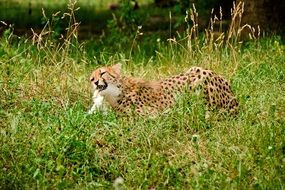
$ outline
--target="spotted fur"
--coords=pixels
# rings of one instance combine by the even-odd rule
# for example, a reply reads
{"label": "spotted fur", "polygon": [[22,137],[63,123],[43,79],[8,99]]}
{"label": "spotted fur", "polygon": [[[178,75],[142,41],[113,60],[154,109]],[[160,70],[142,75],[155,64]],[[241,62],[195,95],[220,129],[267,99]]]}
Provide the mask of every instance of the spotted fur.
{"label": "spotted fur", "polygon": [[141,115],[150,114],[156,114],[174,105],[178,95],[185,91],[190,93],[200,85],[203,89],[204,95],[206,102],[208,108],[221,108],[235,114],[238,108],[238,103],[233,93],[227,80],[211,71],[200,67],[193,67],[186,72],[158,81],[147,81],[133,78],[121,75],[121,65],[117,64],[110,67],[104,67],[96,69],[91,75],[90,80],[96,93],[95,98],[99,97],[106,100],[116,112],[128,114],[131,113],[136,113]]}

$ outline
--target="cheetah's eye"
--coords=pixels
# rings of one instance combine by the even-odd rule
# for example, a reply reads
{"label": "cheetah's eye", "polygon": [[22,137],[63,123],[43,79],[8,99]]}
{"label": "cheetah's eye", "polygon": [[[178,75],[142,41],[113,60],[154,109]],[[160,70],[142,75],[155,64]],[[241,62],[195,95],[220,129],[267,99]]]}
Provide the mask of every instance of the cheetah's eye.
{"label": "cheetah's eye", "polygon": [[95,80],[94,77],[89,81],[93,82]]}
{"label": "cheetah's eye", "polygon": [[102,78],[103,74],[107,73],[105,72],[103,72],[100,74]]}

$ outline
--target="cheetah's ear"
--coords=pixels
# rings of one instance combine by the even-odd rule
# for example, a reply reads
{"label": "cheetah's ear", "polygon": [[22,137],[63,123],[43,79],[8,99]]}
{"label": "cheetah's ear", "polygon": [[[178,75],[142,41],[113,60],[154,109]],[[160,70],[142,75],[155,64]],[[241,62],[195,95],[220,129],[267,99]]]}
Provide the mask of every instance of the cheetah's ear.
{"label": "cheetah's ear", "polygon": [[114,65],[113,64],[112,69],[118,74],[122,73],[121,72],[121,63],[118,63]]}

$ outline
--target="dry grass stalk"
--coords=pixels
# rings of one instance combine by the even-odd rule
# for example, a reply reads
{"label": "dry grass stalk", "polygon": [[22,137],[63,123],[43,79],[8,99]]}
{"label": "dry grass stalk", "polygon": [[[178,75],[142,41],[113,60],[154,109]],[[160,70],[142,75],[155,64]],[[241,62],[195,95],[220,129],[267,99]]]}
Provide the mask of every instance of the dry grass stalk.
{"label": "dry grass stalk", "polygon": [[[223,31],[223,22],[224,24],[223,17],[222,9],[220,6],[219,16],[213,15],[214,10],[211,11],[211,16],[208,27],[205,31],[205,39],[204,44],[206,44],[210,50],[214,47],[216,48],[225,45],[231,47],[236,46],[241,40],[244,36],[246,30],[249,39],[257,39],[260,35],[260,31],[259,26],[257,32],[255,28],[247,24],[242,25],[242,16],[244,12],[244,3],[241,1],[237,2],[239,3],[233,2],[233,7],[231,10],[231,17],[230,24],[227,31]],[[193,47],[197,48],[199,31],[198,26],[199,26],[198,21],[198,14],[196,10],[194,3],[193,8],[186,12],[185,21],[188,25],[187,34],[187,47],[188,51],[193,51]],[[192,26],[189,26],[188,22],[192,23]],[[214,27],[218,24],[218,29]]]}
{"label": "dry grass stalk", "polygon": [[[52,63],[57,64],[58,62],[63,63],[70,49],[74,42],[77,42],[78,36],[78,31],[80,23],[76,21],[75,16],[75,12],[79,10],[79,7],[76,7],[76,1],[70,0],[68,4],[68,12],[64,13],[60,18],[59,15],[60,11],[54,14],[53,13],[51,18],[48,18],[45,13],[44,9],[42,9],[42,13],[43,17],[46,21],[46,23],[43,28],[38,34],[31,28],[33,35],[32,40],[34,46],[35,44],[38,50],[44,52],[46,59],[50,59]],[[60,34],[60,39],[55,39],[51,34],[55,34],[54,27],[55,21],[59,18],[62,20],[68,18],[68,25],[65,29],[65,34]],[[62,42],[57,41],[59,40]]]}

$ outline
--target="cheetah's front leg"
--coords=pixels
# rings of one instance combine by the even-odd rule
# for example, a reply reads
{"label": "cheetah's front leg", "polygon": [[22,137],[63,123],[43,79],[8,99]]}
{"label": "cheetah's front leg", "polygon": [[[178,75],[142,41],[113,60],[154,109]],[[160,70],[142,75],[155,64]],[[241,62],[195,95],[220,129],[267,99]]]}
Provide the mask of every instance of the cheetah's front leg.
{"label": "cheetah's front leg", "polygon": [[105,111],[103,104],[104,97],[100,95],[98,90],[95,90],[93,96],[93,104],[92,106],[87,113],[87,114],[91,114],[95,112],[96,110],[100,110]]}

